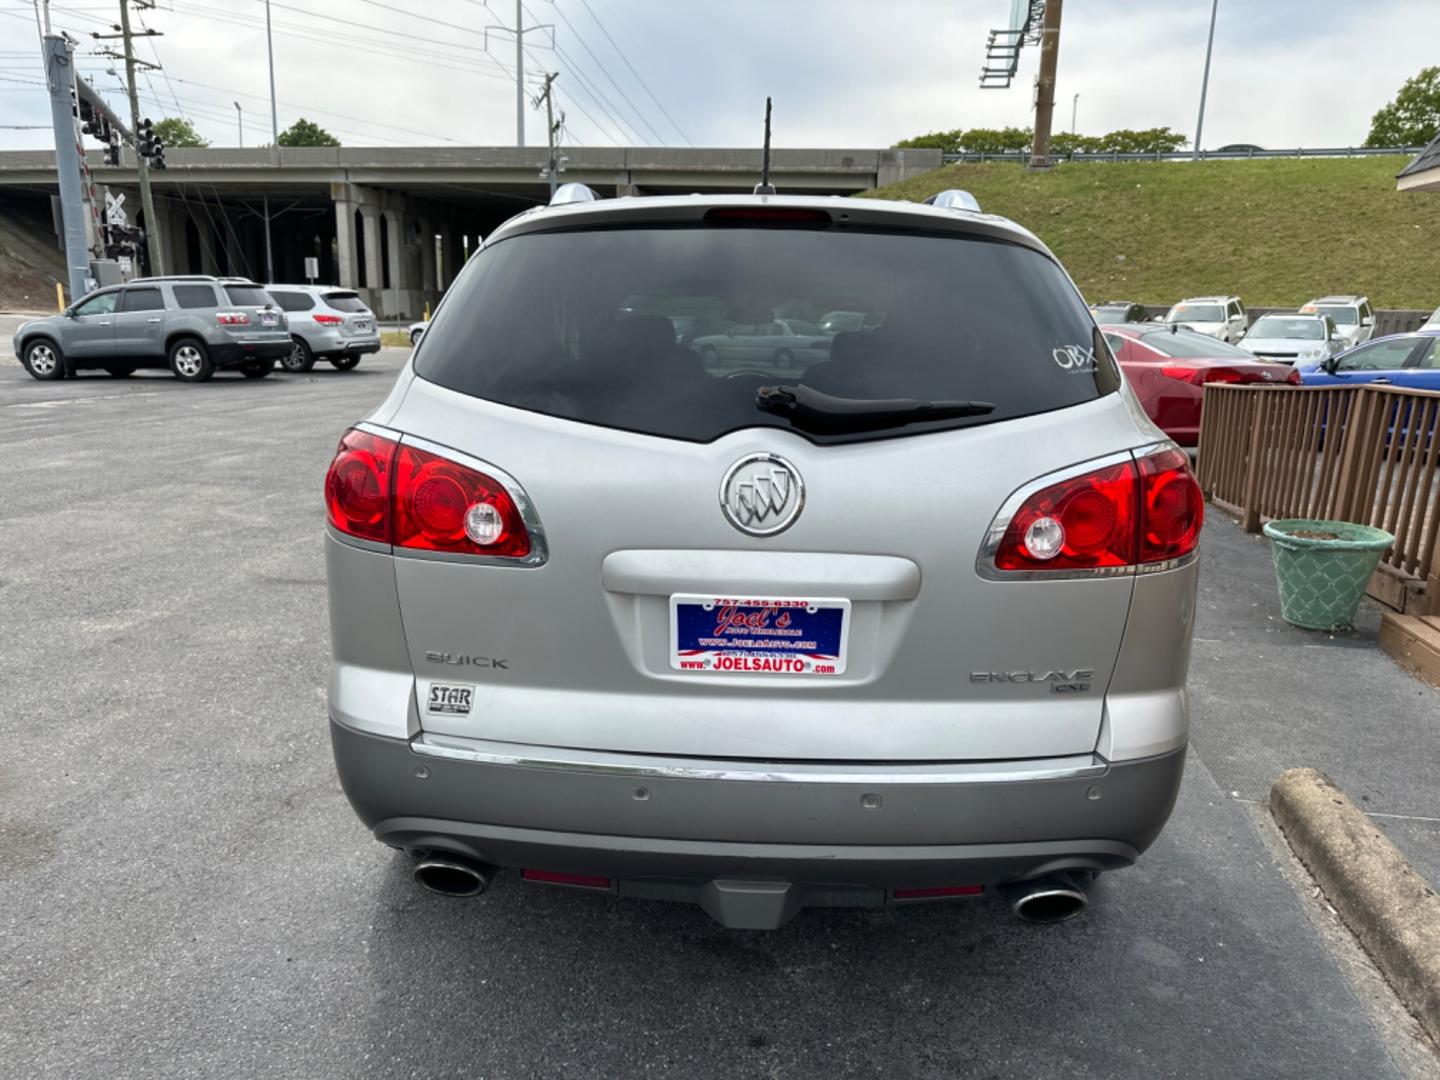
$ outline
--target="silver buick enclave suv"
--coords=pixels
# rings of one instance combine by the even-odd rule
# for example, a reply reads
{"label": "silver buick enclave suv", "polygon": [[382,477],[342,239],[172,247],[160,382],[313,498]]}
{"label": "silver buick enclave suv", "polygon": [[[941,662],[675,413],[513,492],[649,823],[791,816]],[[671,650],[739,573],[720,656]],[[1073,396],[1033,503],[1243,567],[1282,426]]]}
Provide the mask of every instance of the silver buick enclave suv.
{"label": "silver buick enclave suv", "polygon": [[[1043,921],[1077,913],[1096,872],[1129,866],[1161,831],[1178,792],[1187,737],[1186,680],[1203,503],[1184,456],[1144,417],[1067,274],[1036,236],[954,194],[932,206],[838,198],[702,196],[601,200],[563,188],[559,205],[527,211],[496,230],[460,275],[386,401],[343,436],[326,480],[328,580],[334,660],[328,696],[335,758],[346,795],[376,838],[410,854],[419,883],[442,893],[476,895],[505,867],[531,881],[697,903],[728,927],[775,928],[805,905],[884,905],[1003,891],[1022,916]],[[719,363],[682,344],[677,325],[705,333],[839,311],[865,315],[808,355]]]}

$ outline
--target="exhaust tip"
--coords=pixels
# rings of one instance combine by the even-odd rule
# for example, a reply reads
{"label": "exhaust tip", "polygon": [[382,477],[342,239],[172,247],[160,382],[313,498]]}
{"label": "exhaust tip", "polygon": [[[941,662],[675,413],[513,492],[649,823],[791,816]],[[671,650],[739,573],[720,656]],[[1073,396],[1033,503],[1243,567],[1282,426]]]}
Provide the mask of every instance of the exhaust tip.
{"label": "exhaust tip", "polygon": [[1014,885],[1009,891],[1010,906],[1013,913],[1023,920],[1038,924],[1051,924],[1066,921],[1080,915],[1088,906],[1088,894],[1078,874],[1058,873]]}
{"label": "exhaust tip", "polygon": [[493,867],[458,856],[426,856],[418,862],[413,871],[414,880],[424,888],[432,892],[449,897],[460,898],[478,896],[487,890],[496,872]]}

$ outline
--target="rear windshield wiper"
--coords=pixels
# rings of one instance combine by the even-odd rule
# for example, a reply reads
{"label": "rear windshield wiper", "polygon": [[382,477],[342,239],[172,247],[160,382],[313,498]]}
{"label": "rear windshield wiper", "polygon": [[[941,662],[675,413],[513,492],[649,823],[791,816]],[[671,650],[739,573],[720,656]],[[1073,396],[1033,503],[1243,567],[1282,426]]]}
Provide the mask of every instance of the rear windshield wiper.
{"label": "rear windshield wiper", "polygon": [[755,405],[759,410],[788,418],[796,426],[818,434],[838,434],[864,432],[921,421],[941,420],[990,414],[996,407],[993,403],[974,401],[925,401],[909,398],[879,399],[836,397],[802,385],[784,386],[763,386],[756,391]]}

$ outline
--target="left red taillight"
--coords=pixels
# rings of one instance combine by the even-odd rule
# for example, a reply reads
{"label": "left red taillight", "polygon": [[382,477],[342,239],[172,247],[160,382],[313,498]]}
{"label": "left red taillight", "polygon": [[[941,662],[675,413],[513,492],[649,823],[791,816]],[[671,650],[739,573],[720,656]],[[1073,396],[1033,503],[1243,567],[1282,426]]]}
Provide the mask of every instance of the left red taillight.
{"label": "left red taillight", "polygon": [[326,477],[325,492],[329,523],[339,531],[358,538],[384,543],[391,543],[391,511],[390,507],[395,452],[398,448],[398,442],[352,428],[342,438]]}
{"label": "left red taillight", "polygon": [[993,556],[994,568],[1005,572],[1113,572],[1182,557],[1196,548],[1203,519],[1203,498],[1184,453],[1172,447],[1129,461],[1108,465],[1057,482],[1029,495],[1008,522]]}
{"label": "left red taillight", "polygon": [[326,501],[330,525],[347,535],[409,549],[521,559],[531,554],[531,539],[516,503],[504,484],[485,473],[444,456],[354,428],[344,435],[326,477]]}

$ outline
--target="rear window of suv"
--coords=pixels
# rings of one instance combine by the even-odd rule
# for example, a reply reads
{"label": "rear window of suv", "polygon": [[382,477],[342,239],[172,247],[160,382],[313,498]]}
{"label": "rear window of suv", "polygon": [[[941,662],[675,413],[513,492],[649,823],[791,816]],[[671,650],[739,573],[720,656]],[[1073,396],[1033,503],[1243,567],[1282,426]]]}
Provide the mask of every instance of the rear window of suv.
{"label": "rear window of suv", "polygon": [[333,309],[348,313],[360,313],[368,310],[358,294],[353,292],[331,292],[323,295],[324,301]]}
{"label": "rear window of suv", "polygon": [[272,299],[264,289],[258,286],[236,285],[223,286],[230,303],[236,306],[246,306],[259,307],[268,306],[273,303]]}
{"label": "rear window of suv", "polygon": [[[473,259],[419,348],[415,363],[420,377],[474,397],[553,416],[676,439],[705,443],[739,428],[769,426],[791,429],[818,443],[844,442],[981,424],[1078,405],[1117,388],[1115,364],[1073,286],[1052,259],[1021,245],[968,236],[829,229],[697,226],[657,227],[528,233],[486,247]],[[757,407],[758,389],[799,386],[840,398],[992,403],[988,415],[905,421],[863,432],[823,433]],[[816,334],[785,334],[814,322]]]}

